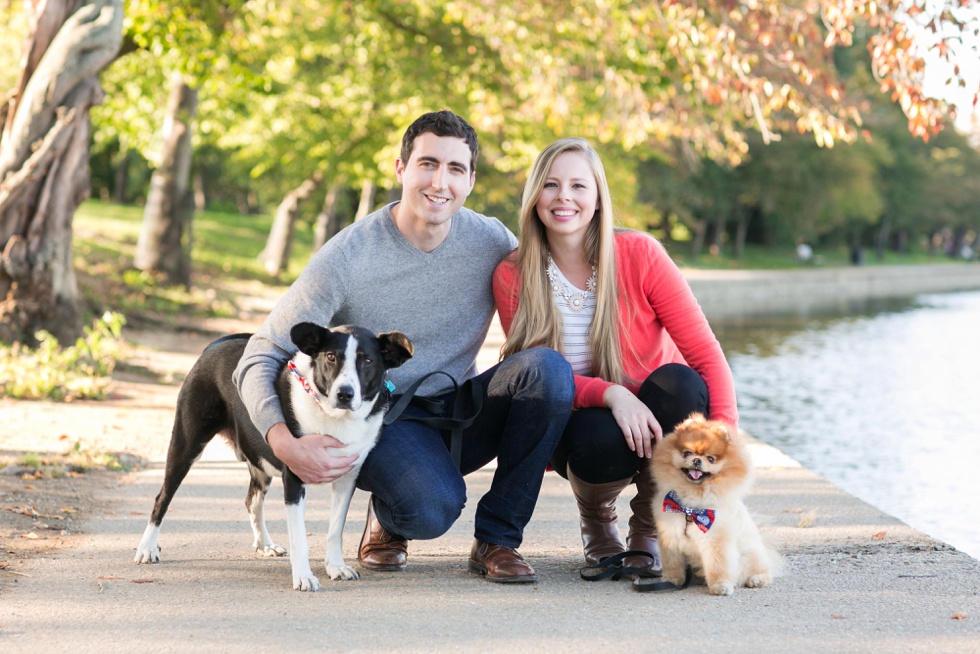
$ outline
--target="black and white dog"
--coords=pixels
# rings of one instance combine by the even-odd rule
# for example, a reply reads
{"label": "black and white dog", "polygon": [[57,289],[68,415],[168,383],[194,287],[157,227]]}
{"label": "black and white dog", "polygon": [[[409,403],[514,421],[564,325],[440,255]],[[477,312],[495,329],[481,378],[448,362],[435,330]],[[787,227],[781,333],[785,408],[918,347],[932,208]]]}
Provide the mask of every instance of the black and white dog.
{"label": "black and white dog", "polygon": [[[289,430],[296,436],[312,433],[329,434],[347,445],[337,455],[359,454],[352,471],[333,482],[325,568],[330,579],[357,579],[360,575],[343,561],[342,534],[360,466],[377,441],[391,395],[385,372],[406,362],[413,354],[413,343],[400,331],[376,335],[355,325],[329,329],[310,323],[300,323],[292,328],[290,337],[299,350],[279,374],[276,387]],[[249,334],[222,337],[209,345],[187,375],[178,396],[174,425],[166,463],[164,480],[135,557],[136,564],[160,562],[159,530],[170,503],[190,468],[216,433],[224,436],[234,448],[239,459],[247,463],[251,478],[246,498],[256,550],[268,556],[283,556],[287,550],[273,543],[265,524],[264,499],[273,475],[283,477],[293,588],[305,591],[316,591],[320,584],[310,567],[305,521],[305,484],[276,458],[265,439],[251,421],[231,377],[243,353]]]}

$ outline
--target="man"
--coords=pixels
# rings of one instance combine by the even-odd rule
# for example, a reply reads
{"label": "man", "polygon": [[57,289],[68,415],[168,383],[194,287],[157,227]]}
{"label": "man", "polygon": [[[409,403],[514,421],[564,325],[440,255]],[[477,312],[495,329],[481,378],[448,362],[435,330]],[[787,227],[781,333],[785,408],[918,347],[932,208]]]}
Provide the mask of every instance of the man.
{"label": "man", "polygon": [[[516,246],[516,237],[499,222],[462,207],[474,184],[479,141],[471,125],[448,110],[421,115],[406,131],[394,170],[403,188],[401,200],[377,211],[339,233],[316,254],[249,343],[233,378],[256,426],[266,437],[275,454],[306,483],[328,483],[352,469],[353,459],[332,454],[339,443],[329,435],[313,434],[297,438],[288,431],[273,385],[277,373],[295,350],[288,336],[291,326],[303,320],[326,325],[357,324],[377,332],[399,330],[415,343],[415,357],[389,374],[399,393],[428,372],[444,371],[461,382],[476,376],[475,361],[494,313],[490,276],[499,260]],[[538,347],[509,358],[477,377],[484,404],[477,420],[463,432],[460,469],[454,465],[441,431],[413,421],[398,421],[387,427],[361,469],[357,486],[372,493],[358,560],[369,570],[401,570],[407,565],[407,540],[435,538],[445,533],[459,516],[466,501],[464,476],[498,458],[491,488],[478,504],[469,569],[495,582],[535,582],[535,572],[517,551],[539,493],[545,468],[571,410],[573,382],[570,368],[558,352]],[[452,401],[445,376],[434,375],[423,384],[418,393]],[[410,406],[405,414],[418,415],[421,409]]]}

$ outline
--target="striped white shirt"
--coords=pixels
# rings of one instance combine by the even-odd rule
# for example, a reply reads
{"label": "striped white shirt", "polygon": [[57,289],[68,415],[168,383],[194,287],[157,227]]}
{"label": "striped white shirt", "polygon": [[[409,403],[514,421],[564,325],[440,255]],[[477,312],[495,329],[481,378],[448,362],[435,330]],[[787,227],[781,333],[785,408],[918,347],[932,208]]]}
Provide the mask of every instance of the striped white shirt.
{"label": "striped white shirt", "polygon": [[582,309],[578,311],[573,311],[564,296],[553,288],[553,294],[557,308],[562,316],[563,326],[562,347],[564,356],[570,364],[574,374],[592,376],[591,357],[588,346],[588,333],[596,308],[596,298],[594,293],[589,293],[576,287],[568,281],[555,265],[554,270],[556,274],[555,285],[564,285],[567,289],[567,294],[572,295],[585,294],[585,299]]}

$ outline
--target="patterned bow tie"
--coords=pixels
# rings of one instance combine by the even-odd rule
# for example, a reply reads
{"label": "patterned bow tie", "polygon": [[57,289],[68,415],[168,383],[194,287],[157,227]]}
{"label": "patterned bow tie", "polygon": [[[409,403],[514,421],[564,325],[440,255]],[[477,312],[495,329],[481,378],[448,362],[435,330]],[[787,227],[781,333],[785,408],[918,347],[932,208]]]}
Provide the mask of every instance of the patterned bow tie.
{"label": "patterned bow tie", "polygon": [[682,513],[686,514],[688,521],[693,523],[703,532],[707,532],[712,525],[715,519],[715,511],[711,509],[696,509],[684,507],[680,502],[678,497],[674,490],[670,490],[666,496],[663,503],[663,512],[668,513]]}

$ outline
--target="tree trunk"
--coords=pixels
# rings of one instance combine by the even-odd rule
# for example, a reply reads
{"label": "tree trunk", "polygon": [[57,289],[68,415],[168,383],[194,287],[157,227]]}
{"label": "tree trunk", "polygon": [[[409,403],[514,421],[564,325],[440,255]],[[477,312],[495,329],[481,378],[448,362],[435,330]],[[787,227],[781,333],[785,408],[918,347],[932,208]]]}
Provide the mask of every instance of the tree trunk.
{"label": "tree trunk", "polygon": [[265,248],[259,256],[259,260],[268,274],[275,277],[284,271],[288,262],[293,240],[295,222],[301,206],[322,184],[324,179],[322,174],[318,171],[288,194],[278,206]]}
{"label": "tree trunk", "polygon": [[735,259],[743,259],[748,228],[748,217],[745,211],[739,211],[738,215],[733,255]]}
{"label": "tree trunk", "polygon": [[696,219],[693,226],[693,236],[691,244],[690,254],[692,261],[697,261],[700,255],[703,250],[706,238],[708,225],[706,220],[702,219]]}
{"label": "tree trunk", "polygon": [[359,220],[372,212],[373,208],[376,186],[374,182],[370,180],[365,180],[362,184],[359,206],[355,215],[355,221]]}
{"label": "tree trunk", "polygon": [[315,223],[313,251],[317,251],[334,235],[341,229],[342,216],[338,206],[338,201],[344,188],[342,182],[334,182],[329,188],[325,197],[322,209],[318,215]]}
{"label": "tree trunk", "polygon": [[716,217],[714,221],[710,244],[713,253],[720,253],[724,245],[725,237],[725,227],[728,219],[722,214],[719,213]]}
{"label": "tree trunk", "polygon": [[875,242],[876,258],[879,261],[884,261],[887,246],[891,236],[891,218],[886,214],[882,219]]}
{"label": "tree trunk", "polygon": [[89,194],[89,109],[103,100],[98,75],[114,58],[121,44],[123,16],[122,0],[65,0],[58,2],[33,1],[32,32],[27,36],[19,79],[6,109],[0,143],[0,341],[33,343],[36,330],[45,329],[63,342],[74,340],[81,333],[82,309],[74,270],[71,244],[73,212]]}
{"label": "tree trunk", "polygon": [[203,174],[197,170],[193,177],[193,183],[194,205],[195,211],[202,212],[207,208],[207,188]]}
{"label": "tree trunk", "polygon": [[134,263],[137,268],[144,271],[162,273],[168,283],[190,286],[191,223],[194,207],[193,191],[189,189],[191,158],[192,122],[197,108],[197,91],[187,85],[181,74],[177,73],[172,76],[171,91],[163,128],[164,145],[161,162],[152,176]]}
{"label": "tree trunk", "polygon": [[123,204],[126,200],[126,189],[128,181],[130,163],[132,156],[132,149],[126,148],[119,158],[115,173],[112,195],[112,201],[117,204]]}

